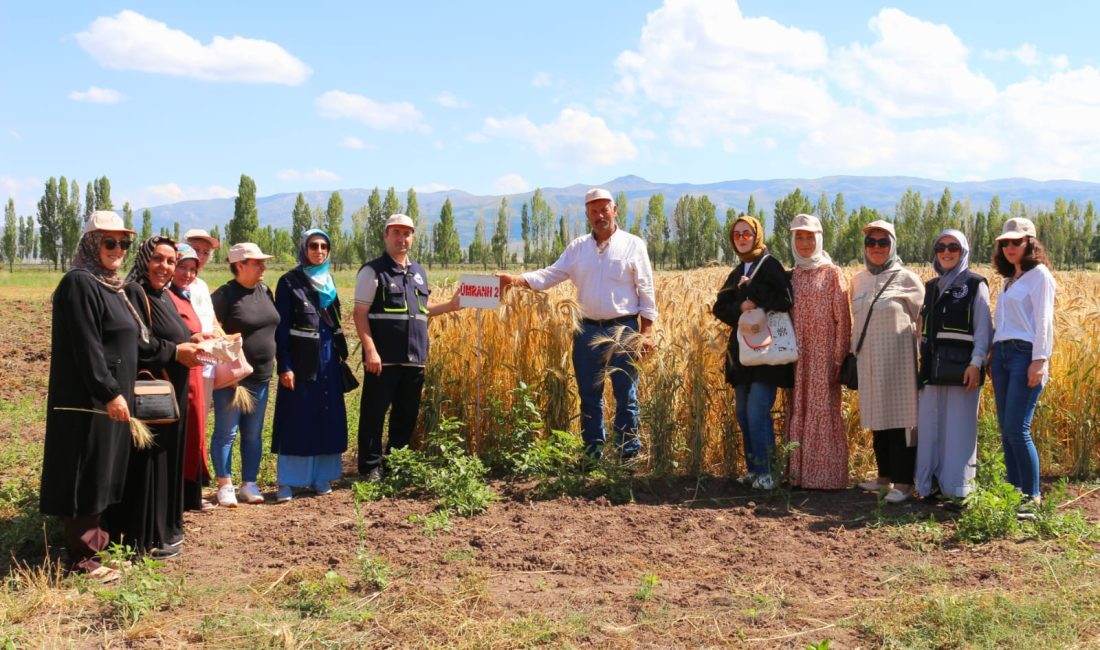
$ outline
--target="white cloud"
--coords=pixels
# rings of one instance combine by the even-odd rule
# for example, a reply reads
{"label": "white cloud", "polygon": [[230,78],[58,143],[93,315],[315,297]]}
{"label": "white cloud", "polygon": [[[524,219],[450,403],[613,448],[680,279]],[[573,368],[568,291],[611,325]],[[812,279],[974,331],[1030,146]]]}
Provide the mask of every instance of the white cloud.
{"label": "white cloud", "polygon": [[768,17],[744,17],[733,0],[668,0],[664,6],[648,15],[637,50],[623,51],[614,62],[620,77],[617,88],[627,96],[638,95],[660,107],[674,110],[672,136],[677,142],[701,146],[709,134],[745,135],[758,127],[802,128],[822,123],[835,107],[820,72],[825,68],[828,56],[824,38],[817,33],[783,25]]}
{"label": "white cloud", "polygon": [[465,101],[457,97],[450,92],[444,91],[437,95],[433,98],[436,103],[446,108],[459,109],[469,108],[469,104]]}
{"label": "white cloud", "polygon": [[325,169],[315,168],[316,169],[305,171],[301,171],[294,169],[286,169],[279,171],[276,175],[279,180],[286,181],[322,181],[333,182],[341,180],[340,176],[333,172]]}
{"label": "white cloud", "polygon": [[37,202],[43,191],[45,181],[29,176],[18,177],[12,176],[0,175],[0,199],[5,205],[8,198],[14,199],[18,216],[35,214]]}
{"label": "white cloud", "polygon": [[478,132],[467,134],[464,138],[465,141],[473,143],[485,143],[488,139],[484,133]]}
{"label": "white cloud", "polygon": [[454,189],[454,185],[449,185],[433,182],[417,185],[412,188],[418,193],[431,193],[445,191]]}
{"label": "white cloud", "polygon": [[314,101],[319,114],[324,117],[336,119],[353,119],[376,129],[401,131],[414,130],[426,133],[431,130],[422,122],[422,115],[413,104],[407,102],[381,103],[361,95],[334,90],[323,93]]}
{"label": "white cloud", "polygon": [[353,136],[346,136],[340,141],[339,146],[342,148],[354,150],[361,150],[365,148],[365,143],[360,138]]}
{"label": "white cloud", "polygon": [[994,50],[984,50],[981,55],[986,59],[1001,62],[1013,60],[1027,67],[1045,66],[1050,69],[1055,71],[1067,69],[1070,63],[1066,55],[1043,55],[1034,44],[1024,43],[1014,49],[1001,48]]}
{"label": "white cloud", "polygon": [[878,112],[890,118],[908,118],[951,115],[989,108],[996,99],[996,87],[990,80],[970,70],[967,63],[968,49],[948,26],[922,21],[897,9],[886,8],[869,20],[869,27],[879,38],[870,46],[855,44],[837,50],[831,73],[839,84],[864,99]]}
{"label": "white cloud", "polygon": [[117,90],[101,88],[93,85],[89,87],[87,91],[73,91],[68,94],[68,98],[75,101],[102,104],[114,104],[127,99]]}
{"label": "white cloud", "polygon": [[553,79],[549,74],[543,71],[539,71],[534,74],[530,82],[533,87],[540,88],[546,88],[553,85]]}
{"label": "white cloud", "polygon": [[237,195],[237,191],[222,186],[214,185],[203,187],[192,186],[182,187],[176,183],[166,183],[143,187],[131,196],[123,196],[122,201],[116,200],[117,209],[121,211],[121,204],[128,201],[135,207],[149,207],[193,200],[202,200],[216,198],[232,198]]}
{"label": "white cloud", "polygon": [[522,193],[530,190],[530,184],[523,177],[518,174],[507,174],[497,179],[493,185],[493,190],[495,194],[500,194],[505,195]]}
{"label": "white cloud", "polygon": [[631,130],[631,137],[636,140],[643,141],[651,141],[657,139],[657,134],[652,130],[642,127],[636,127]]}
{"label": "white cloud", "polygon": [[581,109],[567,108],[562,110],[555,121],[540,125],[535,124],[525,116],[501,118],[489,117],[484,122],[483,132],[490,137],[505,137],[519,140],[531,146],[537,154],[552,163],[561,165],[587,167],[610,165],[636,158],[637,150],[630,138],[625,133],[613,131],[602,118],[591,115]]}
{"label": "white cloud", "polygon": [[22,139],[22,135],[17,131],[12,129],[9,129],[8,133],[11,138],[17,140],[18,140]]}
{"label": "white cloud", "polygon": [[77,43],[101,65],[108,68],[134,70],[214,81],[235,81],[300,85],[313,73],[308,66],[274,42],[237,36],[230,37],[214,36],[210,43],[205,44],[181,30],[170,28],[167,24],[125,9],[115,16],[95,18],[86,31],[75,34]]}

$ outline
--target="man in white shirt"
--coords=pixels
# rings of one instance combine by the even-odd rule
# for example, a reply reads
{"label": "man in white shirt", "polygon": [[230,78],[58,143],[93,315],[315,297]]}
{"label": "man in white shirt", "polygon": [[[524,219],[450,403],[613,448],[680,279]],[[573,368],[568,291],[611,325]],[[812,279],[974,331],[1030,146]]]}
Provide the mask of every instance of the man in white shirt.
{"label": "man in white shirt", "polygon": [[[210,235],[205,229],[192,229],[185,232],[184,239],[195,251],[198,257],[198,270],[195,278],[189,287],[192,305],[199,319],[203,332],[213,332],[216,323],[209,287],[202,278],[198,276],[212,256],[213,251],[220,248],[220,241]],[[203,395],[204,399],[203,412],[208,410],[213,391],[214,373],[214,365],[204,365],[203,369],[204,385]]]}
{"label": "man in white shirt", "polygon": [[[600,458],[606,438],[603,416],[604,377],[610,376],[616,402],[615,427],[619,452],[625,461],[639,454],[637,385],[638,375],[633,358],[634,354],[646,355],[652,348],[651,328],[657,316],[652,270],[644,240],[617,227],[617,208],[610,191],[594,187],[585,194],[585,211],[592,232],[572,241],[552,266],[519,275],[499,274],[502,289],[516,285],[543,291],[569,278],[575,286],[583,317],[573,343],[573,362],[581,404],[582,434],[587,454]],[[609,343],[593,343],[625,328],[638,334],[633,350],[615,349],[606,364],[604,359]]]}

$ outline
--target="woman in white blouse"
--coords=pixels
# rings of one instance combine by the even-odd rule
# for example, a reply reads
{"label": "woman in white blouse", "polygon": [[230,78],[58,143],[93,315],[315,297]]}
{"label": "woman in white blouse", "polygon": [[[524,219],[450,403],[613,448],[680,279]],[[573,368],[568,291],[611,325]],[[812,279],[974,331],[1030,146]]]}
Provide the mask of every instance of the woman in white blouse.
{"label": "woman in white blouse", "polygon": [[1034,224],[1026,218],[1012,218],[1005,222],[1002,234],[998,237],[993,262],[996,270],[1007,279],[995,310],[995,330],[990,368],[1008,481],[1022,492],[1021,517],[1032,519],[1034,507],[1040,500],[1039,465],[1037,451],[1030,434],[1031,422],[1039,396],[1048,377],[1050,359],[1053,349],[1053,319],[1056,284],[1048,267],[1044,248],[1037,238]]}

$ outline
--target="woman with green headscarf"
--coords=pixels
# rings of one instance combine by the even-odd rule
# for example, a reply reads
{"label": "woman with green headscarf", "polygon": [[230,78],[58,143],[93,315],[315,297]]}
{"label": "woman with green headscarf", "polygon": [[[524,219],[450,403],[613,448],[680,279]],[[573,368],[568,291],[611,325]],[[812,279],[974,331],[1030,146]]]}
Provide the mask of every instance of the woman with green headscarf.
{"label": "woman with green headscarf", "polygon": [[771,490],[778,485],[772,473],[774,460],[775,432],[771,414],[778,388],[792,388],[794,364],[745,366],[739,360],[738,328],[741,315],[754,309],[789,312],[793,304],[790,279],[782,264],[767,252],[762,224],[753,217],[742,215],[735,221],[730,232],[731,243],[740,261],[729,275],[719,292],[713,308],[714,315],[733,329],[730,334],[725,367],[726,380],[735,388],[736,416],[742,433],[747,473],[737,480],[756,489]]}
{"label": "woman with green headscarf", "polygon": [[330,270],[331,240],[325,232],[315,229],[304,232],[298,257],[300,264],[279,279],[274,302],[281,318],[275,337],[279,380],[272,435],[272,452],[278,454],[277,470],[279,487],[275,500],[282,502],[292,500],[294,488],[311,488],[319,495],[331,493],[330,482],[342,476],[342,453],[347,449],[347,423],[342,384],[341,360],[347,357],[347,346],[340,328],[340,304]]}

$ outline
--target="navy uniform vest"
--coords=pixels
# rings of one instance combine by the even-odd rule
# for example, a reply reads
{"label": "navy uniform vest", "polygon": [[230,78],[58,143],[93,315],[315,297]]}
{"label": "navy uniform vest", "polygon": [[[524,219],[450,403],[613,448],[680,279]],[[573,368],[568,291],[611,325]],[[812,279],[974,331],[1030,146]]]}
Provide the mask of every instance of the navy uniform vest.
{"label": "navy uniform vest", "polygon": [[921,367],[919,375],[922,384],[929,382],[930,368],[925,361],[933,358],[936,349],[946,352],[959,360],[969,360],[973,350],[975,335],[973,315],[973,303],[981,284],[988,282],[982,276],[968,270],[963,273],[963,284],[956,283],[943,292],[939,294],[938,277],[926,282],[924,303],[921,309]]}
{"label": "navy uniform vest", "polygon": [[419,264],[411,260],[407,268],[402,268],[385,251],[381,256],[367,263],[375,271],[378,281],[378,286],[368,314],[372,338],[383,364],[425,365],[428,357],[428,297],[430,292],[427,282],[427,274]]}

